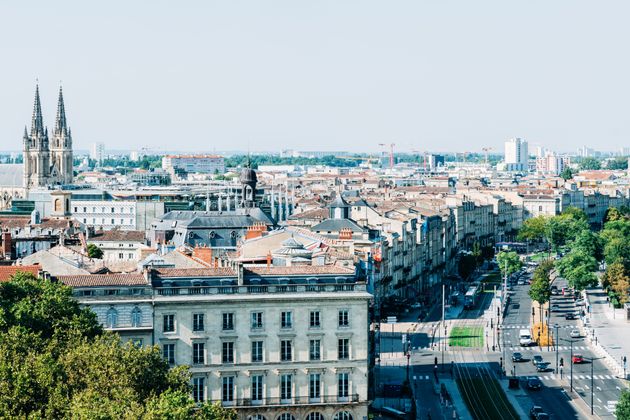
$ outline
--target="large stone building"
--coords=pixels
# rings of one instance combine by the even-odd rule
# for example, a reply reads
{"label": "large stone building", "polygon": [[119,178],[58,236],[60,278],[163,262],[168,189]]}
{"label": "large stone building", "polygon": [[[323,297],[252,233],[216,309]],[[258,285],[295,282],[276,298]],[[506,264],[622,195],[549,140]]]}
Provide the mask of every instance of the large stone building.
{"label": "large stone building", "polygon": [[67,124],[62,90],[60,87],[54,131],[49,139],[48,129],[44,126],[38,85],[36,86],[35,99],[30,134],[25,126],[23,138],[24,175],[24,188],[44,187],[52,185],[71,184],[73,180],[73,159],[71,131]]}

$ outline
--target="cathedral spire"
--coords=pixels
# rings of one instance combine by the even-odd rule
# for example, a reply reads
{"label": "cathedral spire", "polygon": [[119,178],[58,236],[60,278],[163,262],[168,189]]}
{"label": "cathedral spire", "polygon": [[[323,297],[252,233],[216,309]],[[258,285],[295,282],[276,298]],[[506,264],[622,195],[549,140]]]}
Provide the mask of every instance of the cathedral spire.
{"label": "cathedral spire", "polygon": [[39,87],[37,83],[36,85],[35,98],[33,111],[32,122],[31,135],[34,136],[38,135],[44,136],[44,128],[42,112],[39,91]]}
{"label": "cathedral spire", "polygon": [[62,87],[60,85],[59,92],[56,121],[55,122],[55,129],[54,134],[67,134],[67,125],[65,111],[65,107],[63,97]]}

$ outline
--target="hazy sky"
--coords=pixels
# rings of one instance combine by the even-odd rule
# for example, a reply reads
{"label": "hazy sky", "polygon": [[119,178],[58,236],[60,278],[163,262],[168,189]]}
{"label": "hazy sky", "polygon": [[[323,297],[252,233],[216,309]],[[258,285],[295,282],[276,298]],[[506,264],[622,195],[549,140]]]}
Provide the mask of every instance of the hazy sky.
{"label": "hazy sky", "polygon": [[436,0],[386,1],[311,0],[199,1],[107,1],[100,2],[72,1],[4,1],[0,5],[0,150],[20,150],[24,124],[30,125],[35,79],[39,77],[45,122],[52,129],[59,81],[63,83],[67,113],[77,149],[87,149],[93,141],[104,141],[109,149],[131,149],[146,146],[158,150],[278,150],[282,149],[376,151],[379,143],[397,143],[397,150],[479,150],[486,145],[502,151],[502,141],[516,135],[530,140],[530,149],[539,144],[560,150],[574,150],[582,144],[609,150],[630,145],[630,29],[629,1],[531,0],[526,1]]}

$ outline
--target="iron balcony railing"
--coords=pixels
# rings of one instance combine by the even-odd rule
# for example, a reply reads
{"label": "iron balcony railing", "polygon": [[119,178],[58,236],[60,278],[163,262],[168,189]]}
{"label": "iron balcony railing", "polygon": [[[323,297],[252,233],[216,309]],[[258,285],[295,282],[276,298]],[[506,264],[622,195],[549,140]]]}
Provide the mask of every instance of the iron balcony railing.
{"label": "iron balcony railing", "polygon": [[216,400],[211,400],[210,403],[219,403],[226,407],[233,407],[237,408],[242,407],[273,406],[307,405],[328,404],[355,404],[360,402],[359,394],[351,394],[346,397],[342,397],[337,395],[322,395],[317,398],[306,396],[294,396],[291,398],[272,397],[259,399],[243,398],[235,398],[230,401]]}

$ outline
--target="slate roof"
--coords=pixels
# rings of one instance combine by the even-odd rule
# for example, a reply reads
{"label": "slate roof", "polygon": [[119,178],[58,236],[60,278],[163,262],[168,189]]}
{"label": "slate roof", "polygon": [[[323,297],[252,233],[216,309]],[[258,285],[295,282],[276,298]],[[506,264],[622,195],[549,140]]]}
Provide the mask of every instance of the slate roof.
{"label": "slate roof", "polygon": [[12,276],[19,272],[23,272],[33,274],[34,276],[38,276],[41,268],[39,265],[26,265],[24,266],[0,266],[0,282],[5,282],[10,280]]}
{"label": "slate roof", "polygon": [[163,278],[180,277],[231,277],[236,276],[236,272],[232,268],[225,267],[221,268],[160,268],[156,270],[159,276]]}
{"label": "slate roof", "polygon": [[327,219],[322,222],[312,227],[312,231],[317,231],[328,232],[326,231],[335,232],[339,232],[342,228],[346,228],[350,229],[354,232],[364,232],[364,229],[351,220],[347,219]]}
{"label": "slate roof", "polygon": [[91,274],[89,275],[70,275],[56,276],[57,280],[68,286],[75,287],[124,286],[145,286],[149,284],[142,274],[103,274],[99,275]]}

